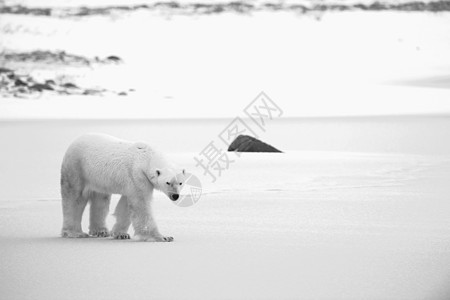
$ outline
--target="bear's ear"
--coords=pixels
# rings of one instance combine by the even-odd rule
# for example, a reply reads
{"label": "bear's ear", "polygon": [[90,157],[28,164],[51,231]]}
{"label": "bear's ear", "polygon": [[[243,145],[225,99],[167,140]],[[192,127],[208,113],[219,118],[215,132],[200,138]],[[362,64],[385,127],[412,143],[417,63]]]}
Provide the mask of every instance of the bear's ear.
{"label": "bear's ear", "polygon": [[161,171],[157,169],[156,171],[156,175],[159,176],[161,175]]}

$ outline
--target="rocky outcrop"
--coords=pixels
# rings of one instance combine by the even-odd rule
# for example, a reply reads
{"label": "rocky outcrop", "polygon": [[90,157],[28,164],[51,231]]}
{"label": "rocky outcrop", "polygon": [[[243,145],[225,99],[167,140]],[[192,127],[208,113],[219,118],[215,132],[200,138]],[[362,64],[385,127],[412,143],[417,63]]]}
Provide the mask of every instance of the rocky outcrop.
{"label": "rocky outcrop", "polygon": [[283,152],[279,150],[274,147],[259,140],[251,136],[245,135],[239,135],[230,145],[228,149],[228,151],[244,152],[268,152],[281,153]]}

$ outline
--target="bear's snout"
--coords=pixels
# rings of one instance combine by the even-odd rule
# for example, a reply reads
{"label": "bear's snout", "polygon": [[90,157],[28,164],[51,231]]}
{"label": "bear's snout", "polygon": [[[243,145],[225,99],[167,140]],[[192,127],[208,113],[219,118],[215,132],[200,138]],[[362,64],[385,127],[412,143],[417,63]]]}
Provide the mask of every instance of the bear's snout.
{"label": "bear's snout", "polygon": [[179,196],[179,194],[171,194],[170,197],[170,199],[174,201],[178,200]]}

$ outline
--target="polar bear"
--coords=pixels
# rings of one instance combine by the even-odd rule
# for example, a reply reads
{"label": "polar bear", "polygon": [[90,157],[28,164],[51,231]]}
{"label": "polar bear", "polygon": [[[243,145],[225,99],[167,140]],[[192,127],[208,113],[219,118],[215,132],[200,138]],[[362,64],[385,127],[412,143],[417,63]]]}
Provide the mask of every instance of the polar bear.
{"label": "polar bear", "polygon": [[[61,187],[63,218],[63,223],[61,235],[68,238],[99,237],[106,237],[111,235],[117,239],[129,239],[128,229],[131,223],[139,239],[144,241],[171,242],[173,238],[160,235],[151,211],[153,189],[160,190],[174,202],[178,199],[184,180],[185,170],[178,172],[176,168],[165,159],[163,155],[144,142],[130,142],[102,134],[86,134],[76,139],[69,147],[64,156],[61,171]],[[109,233],[105,221],[108,214],[111,194],[121,194],[120,199],[115,210],[116,223]],[[90,216],[89,235],[82,231],[81,222],[83,212],[88,202],[90,202]]]}

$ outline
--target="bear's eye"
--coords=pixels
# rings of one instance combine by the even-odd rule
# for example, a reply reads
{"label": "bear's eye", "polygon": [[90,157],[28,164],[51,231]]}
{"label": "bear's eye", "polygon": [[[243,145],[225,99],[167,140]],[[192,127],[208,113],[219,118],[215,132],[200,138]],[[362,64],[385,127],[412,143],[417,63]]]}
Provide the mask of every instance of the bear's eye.
{"label": "bear's eye", "polygon": [[181,181],[179,184],[180,185],[182,185]]}
{"label": "bear's eye", "polygon": [[165,183],[168,185],[170,185],[170,183],[168,182]]}

